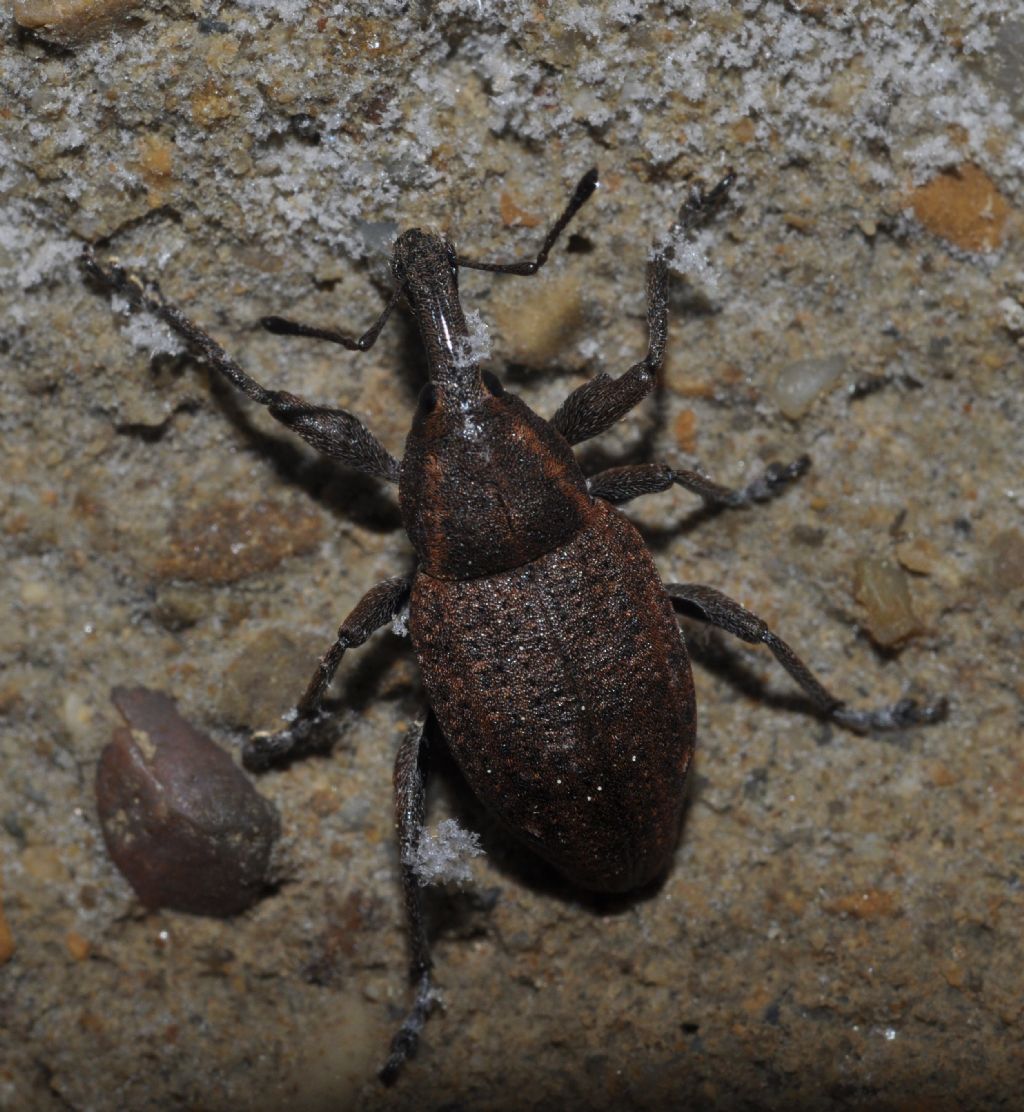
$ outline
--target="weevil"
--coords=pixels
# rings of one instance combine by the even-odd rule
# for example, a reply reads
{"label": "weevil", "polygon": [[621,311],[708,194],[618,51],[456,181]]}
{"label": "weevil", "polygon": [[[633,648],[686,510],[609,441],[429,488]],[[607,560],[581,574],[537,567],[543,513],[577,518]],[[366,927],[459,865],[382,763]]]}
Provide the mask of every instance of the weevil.
{"label": "weevil", "polygon": [[[446,237],[416,228],[398,236],[391,259],[393,288],[378,319],[360,336],[271,316],[261,322],[272,333],[323,339],[359,352],[371,348],[401,298],[409,305],[426,355],[427,371],[401,462],[352,414],[259,385],[206,331],[163,298],[157,286],[86,250],[83,264],[93,277],[161,318],[231,383],[328,458],[397,486],[403,522],[416,553],[412,572],[372,586],[349,614],[282,730],[248,740],[242,758],[255,771],[307,748],[324,715],[322,699],[345,653],[406,612],[429,711],[400,743],[395,763],[394,799],[411,954],[412,1006],[392,1041],[380,1078],[391,1083],[412,1053],[436,1000],[420,887],[410,863],[422,832],[431,743],[440,734],[472,790],[512,834],[578,886],[611,894],[637,889],[665,875],[679,836],[687,775],[696,742],[695,688],[676,612],[686,613],[752,644],[765,644],[823,717],[859,732],[937,721],[946,702],[902,700],[877,710],[854,710],[820,683],[792,649],[754,614],[711,587],[689,583],[663,584],[639,532],[615,506],[678,485],[716,508],[740,507],[772,498],[808,469],[808,458],[769,466],[761,477],[740,490],[718,485],[698,472],[655,463],[616,467],[585,477],[572,448],[604,432],[651,393],[659,380],[667,342],[669,250],[654,251],[646,278],[648,346],[645,356],[616,379],[602,373],[570,393],[549,421],[537,415],[475,360],[458,290],[461,268],[528,277],[540,271],[562,232],[598,186],[597,171],[586,172],[534,257],[512,262],[482,262],[462,255]],[[734,179],[730,172],[708,193],[693,188],[672,230],[683,236],[723,201]]]}

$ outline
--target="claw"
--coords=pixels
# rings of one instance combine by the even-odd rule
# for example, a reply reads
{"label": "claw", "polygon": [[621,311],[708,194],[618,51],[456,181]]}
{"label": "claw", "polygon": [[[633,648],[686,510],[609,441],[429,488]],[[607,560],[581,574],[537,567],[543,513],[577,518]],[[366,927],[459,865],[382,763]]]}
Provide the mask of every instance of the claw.
{"label": "claw", "polygon": [[948,699],[943,696],[930,703],[921,704],[916,700],[908,698],[899,701],[893,709],[893,718],[898,718],[900,725],[930,724],[944,719],[948,711]]}
{"label": "claw", "polygon": [[922,704],[911,698],[901,699],[891,706],[872,711],[859,711],[840,705],[832,711],[832,719],[859,733],[877,732],[904,728],[909,726],[934,723],[943,719],[948,711],[948,700],[943,696],[931,702]]}
{"label": "claw", "polygon": [[254,772],[266,771],[282,753],[287,752],[291,747],[291,741],[282,737],[289,731],[282,731],[274,734],[263,732],[255,733],[245,742],[242,752],[242,763],[247,770]]}
{"label": "claw", "polygon": [[811,467],[811,459],[806,453],[788,464],[776,462],[769,464],[761,476],[746,486],[733,492],[727,503],[731,506],[741,506],[748,505],[752,502],[765,502],[777,497],[787,486],[802,477]]}
{"label": "claw", "polygon": [[291,724],[283,729],[272,733],[268,731],[258,731],[253,733],[243,746],[242,757],[243,764],[248,770],[256,772],[265,771],[273,765],[277,763],[307,742],[314,727],[325,716],[300,717],[298,710],[294,708],[282,717]]}
{"label": "claw", "polygon": [[392,1039],[389,1056],[383,1067],[378,1072],[378,1078],[386,1085],[392,1085],[397,1078],[406,1061],[415,1056],[421,1031],[434,1008],[442,1002],[440,993],[431,986],[429,970],[421,974],[414,1003],[398,1031]]}
{"label": "claw", "polygon": [[158,313],[166,305],[157,283],[125,269],[116,257],[109,257],[104,264],[97,259],[94,248],[88,244],[83,248],[81,263],[87,274],[95,280],[128,298],[133,305]]}

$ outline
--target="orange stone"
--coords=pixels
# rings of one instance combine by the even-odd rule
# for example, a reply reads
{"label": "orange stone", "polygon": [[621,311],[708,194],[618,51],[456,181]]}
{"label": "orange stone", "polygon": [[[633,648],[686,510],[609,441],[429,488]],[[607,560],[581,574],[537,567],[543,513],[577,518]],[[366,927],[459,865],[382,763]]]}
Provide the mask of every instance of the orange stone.
{"label": "orange stone", "polygon": [[220,85],[210,79],[205,84],[193,91],[190,101],[192,119],[196,126],[207,128],[232,115],[233,105],[231,98]]}
{"label": "orange stone", "polygon": [[91,945],[88,939],[72,929],[67,935],[65,941],[66,946],[69,953],[76,961],[84,961],[89,957],[91,950]]}
{"label": "orange stone", "polygon": [[145,177],[158,179],[168,177],[172,173],[174,144],[159,135],[150,134],[142,137],[138,142],[139,162],[140,167]]}
{"label": "orange stone", "polygon": [[538,226],[541,222],[541,217],[524,210],[511,192],[505,190],[500,195],[499,202],[502,222],[504,226],[520,226],[531,228]]}
{"label": "orange stone", "polygon": [[753,121],[749,117],[745,117],[732,125],[732,130],[734,138],[741,143],[748,143],[753,142],[756,138],[756,127]]}
{"label": "orange stone", "polygon": [[871,920],[895,915],[899,909],[892,894],[875,889],[869,889],[838,897],[825,905],[825,910],[830,913],[847,915],[860,920]]}
{"label": "orange stone", "polygon": [[929,231],[963,249],[971,251],[990,251],[1000,246],[1004,238],[1010,207],[986,174],[974,163],[966,163],[953,170],[941,173],[911,193],[909,201],[917,218]]}
{"label": "orange stone", "polygon": [[693,409],[683,409],[676,418],[674,424],[674,431],[676,442],[682,451],[693,454],[696,449],[696,434],[697,416]]}

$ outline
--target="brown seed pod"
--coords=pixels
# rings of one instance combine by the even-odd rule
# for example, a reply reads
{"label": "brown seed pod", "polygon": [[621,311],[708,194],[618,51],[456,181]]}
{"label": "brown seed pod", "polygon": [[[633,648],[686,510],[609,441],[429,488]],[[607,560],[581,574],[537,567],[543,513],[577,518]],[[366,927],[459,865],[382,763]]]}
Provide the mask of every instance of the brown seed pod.
{"label": "brown seed pod", "polygon": [[279,834],[279,819],[275,807],[259,794],[227,754],[180,716],[171,697],[142,687],[113,689],[112,700],[125,721],[101,754],[96,781],[98,813],[109,854],[145,905],[220,917],[238,914],[256,902],[267,887],[271,850]]}

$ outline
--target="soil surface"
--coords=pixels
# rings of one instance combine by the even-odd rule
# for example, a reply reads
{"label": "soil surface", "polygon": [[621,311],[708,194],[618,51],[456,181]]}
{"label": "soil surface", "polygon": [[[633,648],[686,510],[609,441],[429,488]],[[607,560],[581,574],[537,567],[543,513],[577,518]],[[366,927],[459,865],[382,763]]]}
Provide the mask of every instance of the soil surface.
{"label": "soil surface", "polygon": [[[1024,645],[1024,482],[1023,21],[1004,3],[558,2],[528,0],[19,3],[8,4],[0,55],[0,544],[0,1107],[16,1112],[271,1109],[944,1109],[1017,1107],[1024,1073]],[[121,722],[109,691],[139,684],[171,694],[185,718],[236,757],[249,731],[275,727],[364,590],[411,565],[393,488],[324,461],[223,382],[158,324],[85,279],[77,263],[84,243],[153,279],[261,382],[352,410],[399,456],[424,373],[414,330],[398,313],[368,353],[263,332],[258,318],[271,313],[360,333],[387,299],[389,246],[404,227],[434,227],[479,260],[527,257],[591,164],[602,183],[537,278],[464,271],[461,286],[492,370],[544,416],[590,375],[621,373],[645,351],[645,260],[694,185],[737,171],[729,204],[676,249],[668,360],[659,394],[579,453],[587,469],[659,459],[741,485],[773,461],[811,455],[812,470],[772,504],[710,515],[678,488],[630,505],[666,580],[713,584],[763,616],[838,695],[861,707],[948,694],[949,716],[939,725],[860,737],[818,719],[767,653],[686,624],[698,686],[700,741],[680,848],[661,887],[632,899],[595,902],[515,847],[446,767],[431,788],[430,825],[452,816],[482,838],[469,887],[429,890],[437,980],[445,996],[414,1061],[390,1090],[374,1077],[407,1001],[405,936],[391,808],[393,753],[423,703],[410,643],[386,630],[346,658],[332,693],[338,721],[331,751],[259,777],[256,785],[281,815],[272,892],[230,920],[144,909],[105,852],[93,791],[99,755]]]}

